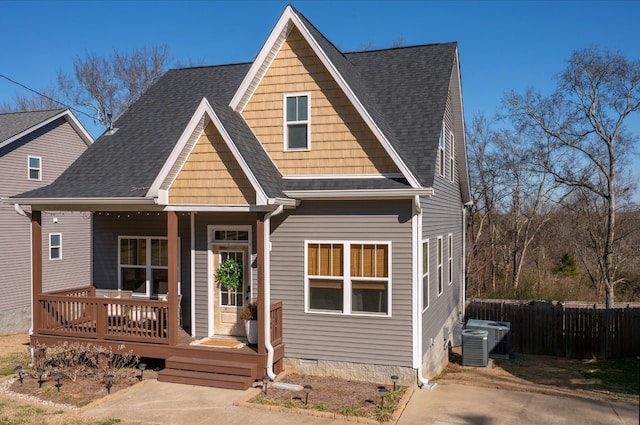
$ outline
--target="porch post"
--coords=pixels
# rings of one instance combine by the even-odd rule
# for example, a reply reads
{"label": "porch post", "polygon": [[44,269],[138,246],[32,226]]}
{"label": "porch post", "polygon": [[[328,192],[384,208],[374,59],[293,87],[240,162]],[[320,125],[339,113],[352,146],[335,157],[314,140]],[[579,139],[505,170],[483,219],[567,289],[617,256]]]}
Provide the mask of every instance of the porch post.
{"label": "porch post", "polygon": [[178,319],[178,238],[178,219],[176,211],[167,211],[167,230],[168,246],[167,250],[168,258],[168,292],[167,296],[168,308],[167,328],[169,343],[172,346],[177,345],[178,341],[179,324]]}
{"label": "porch post", "polygon": [[33,333],[38,335],[41,325],[41,306],[37,299],[42,293],[43,284],[42,267],[42,228],[41,211],[32,211],[31,218],[31,250],[32,272],[32,315]]}
{"label": "porch post", "polygon": [[256,242],[257,248],[256,252],[257,256],[258,275],[257,286],[258,284],[257,302],[258,322],[258,354],[266,354],[265,339],[265,315],[270,313],[264,309],[264,262],[265,258],[264,235],[264,214],[259,214],[257,221],[256,236]]}

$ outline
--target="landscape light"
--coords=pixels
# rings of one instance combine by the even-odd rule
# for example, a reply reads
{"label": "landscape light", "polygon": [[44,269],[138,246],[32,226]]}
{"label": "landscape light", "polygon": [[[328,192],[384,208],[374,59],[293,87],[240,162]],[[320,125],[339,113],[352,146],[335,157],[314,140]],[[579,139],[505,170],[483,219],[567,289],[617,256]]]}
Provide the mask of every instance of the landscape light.
{"label": "landscape light", "polygon": [[310,385],[304,385],[304,389],[306,394],[305,397],[305,405],[309,404],[308,403],[309,394],[312,389],[312,386]]}
{"label": "landscape light", "polygon": [[106,385],[106,389],[107,387],[108,394],[110,394],[110,389],[111,389],[114,377],[115,376],[111,374],[107,374],[104,378]]}
{"label": "landscape light", "polygon": [[62,386],[61,381],[62,375],[63,375],[61,371],[55,371],[53,374],[57,381],[56,385],[55,386],[57,387],[57,391],[60,392],[60,387]]}
{"label": "landscape light", "polygon": [[36,371],[37,375],[38,373],[39,378],[38,380],[39,388],[41,388],[43,381],[42,377],[45,371],[43,368],[37,368]]}
{"label": "landscape light", "polygon": [[397,375],[393,375],[390,377],[393,382],[393,390],[395,393],[396,389],[396,384],[399,378]]}
{"label": "landscape light", "polygon": [[378,386],[378,390],[381,395],[381,403],[380,408],[383,409],[384,409],[384,398],[388,391],[384,386],[380,386],[379,388]]}
{"label": "landscape light", "polygon": [[23,377],[22,373],[23,367],[19,365],[14,368],[16,369],[14,369],[18,376],[18,381],[19,379],[21,385],[23,382]]}
{"label": "landscape light", "polygon": [[265,395],[267,395],[268,387],[268,382],[272,381],[272,379],[267,375],[266,375],[262,377],[263,383],[263,390]]}
{"label": "landscape light", "polygon": [[138,366],[141,371],[140,375],[138,375],[139,382],[140,381],[142,381],[143,377],[144,370],[145,370],[147,365],[144,363],[140,363]]}

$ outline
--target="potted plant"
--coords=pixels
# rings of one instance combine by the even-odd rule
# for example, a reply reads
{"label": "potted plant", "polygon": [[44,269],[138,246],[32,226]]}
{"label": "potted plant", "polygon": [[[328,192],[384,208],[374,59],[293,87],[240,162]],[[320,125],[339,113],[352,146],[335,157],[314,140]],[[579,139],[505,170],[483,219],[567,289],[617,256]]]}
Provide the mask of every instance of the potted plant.
{"label": "potted plant", "polygon": [[230,301],[232,296],[231,292],[236,290],[240,287],[242,279],[242,269],[240,263],[236,260],[232,258],[228,258],[220,264],[216,272],[217,283],[220,288],[227,290],[228,300]]}
{"label": "potted plant", "polygon": [[257,310],[257,302],[250,302],[252,303],[245,304],[240,313],[240,318],[244,320],[247,339],[249,343],[255,345],[258,341]]}

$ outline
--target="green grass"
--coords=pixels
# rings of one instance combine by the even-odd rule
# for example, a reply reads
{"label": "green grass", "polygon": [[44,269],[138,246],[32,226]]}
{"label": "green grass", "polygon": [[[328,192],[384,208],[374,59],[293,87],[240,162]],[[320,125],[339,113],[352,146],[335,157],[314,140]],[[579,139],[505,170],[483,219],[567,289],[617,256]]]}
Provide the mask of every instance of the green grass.
{"label": "green grass", "polygon": [[623,398],[633,401],[637,401],[639,397],[640,375],[640,360],[636,357],[629,357],[631,358],[604,360],[583,360],[584,367],[580,371],[581,375],[592,385],[600,391],[616,394]]}

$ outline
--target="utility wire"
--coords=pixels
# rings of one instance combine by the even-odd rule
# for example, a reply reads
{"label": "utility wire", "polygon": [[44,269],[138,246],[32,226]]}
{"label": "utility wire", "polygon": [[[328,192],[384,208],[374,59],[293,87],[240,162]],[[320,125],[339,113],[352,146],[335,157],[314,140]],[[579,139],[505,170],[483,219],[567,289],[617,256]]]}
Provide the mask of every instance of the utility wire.
{"label": "utility wire", "polygon": [[0,77],[1,77],[21,87],[34,93],[60,105],[64,106],[64,107],[95,120],[95,117],[88,114],[88,113],[67,105],[42,93],[8,77],[0,73]]}

